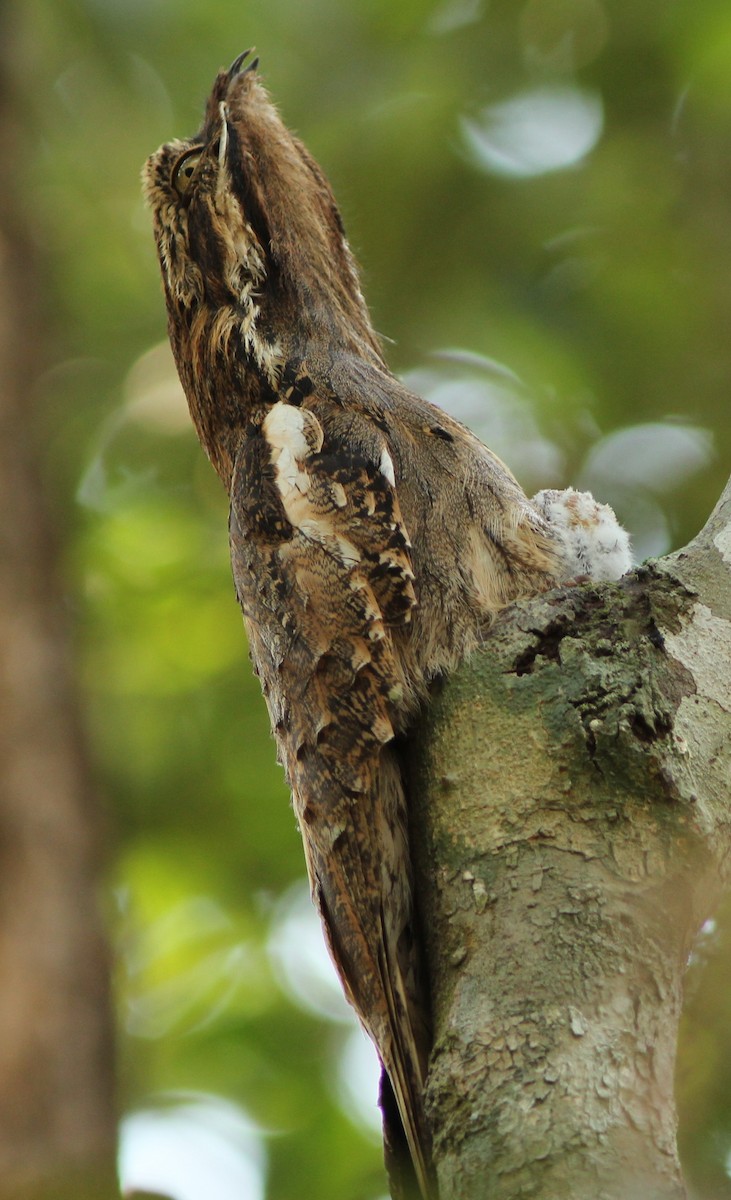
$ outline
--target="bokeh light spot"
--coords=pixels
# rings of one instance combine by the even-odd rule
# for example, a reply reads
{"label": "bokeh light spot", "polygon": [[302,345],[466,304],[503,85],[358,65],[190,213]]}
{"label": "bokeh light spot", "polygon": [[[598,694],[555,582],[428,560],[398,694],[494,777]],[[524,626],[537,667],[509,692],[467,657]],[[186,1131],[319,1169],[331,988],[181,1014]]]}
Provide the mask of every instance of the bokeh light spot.
{"label": "bokeh light spot", "polygon": [[330,1020],[346,1024],[355,1024],[356,1017],[344,997],[340,983],[326,947],[320,921],[310,898],[306,884],[298,882],[285,893],[276,909],[268,945],[269,954],[277,977],[283,988],[293,1001],[306,1011]]}
{"label": "bokeh light spot", "polygon": [[462,117],[461,122],[462,132],[468,154],[472,162],[483,171],[497,175],[518,178],[528,178],[567,168],[581,161],[596,145],[603,130],[603,104],[598,94],[567,86],[551,86],[527,91],[509,100],[484,108],[476,118]]}
{"label": "bokeh light spot", "polygon": [[120,1130],[119,1171],[123,1194],[139,1191],[159,1192],[173,1200],[264,1200],[265,1155],[261,1135],[242,1109],[214,1095],[161,1096],[157,1105],[131,1113],[122,1120]]}

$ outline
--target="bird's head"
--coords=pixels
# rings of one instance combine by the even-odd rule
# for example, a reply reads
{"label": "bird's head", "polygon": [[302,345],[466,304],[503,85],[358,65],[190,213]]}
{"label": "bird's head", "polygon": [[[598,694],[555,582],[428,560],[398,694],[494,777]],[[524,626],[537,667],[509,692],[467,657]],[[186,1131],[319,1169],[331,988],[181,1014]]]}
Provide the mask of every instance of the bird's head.
{"label": "bird's head", "polygon": [[258,59],[248,62],[248,51],[217,76],[207,103],[202,129],[190,139],[168,142],[147,160],[143,173],[145,194],[150,205],[171,320],[192,319],[197,309],[240,308],[244,317],[255,295],[258,311],[267,312],[270,329],[280,316],[290,330],[295,324],[304,340],[323,330],[336,339],[358,340],[379,351],[360,290],[357,270],[344,235],[341,219],[328,181],[305,147],[285,126],[257,74]]}

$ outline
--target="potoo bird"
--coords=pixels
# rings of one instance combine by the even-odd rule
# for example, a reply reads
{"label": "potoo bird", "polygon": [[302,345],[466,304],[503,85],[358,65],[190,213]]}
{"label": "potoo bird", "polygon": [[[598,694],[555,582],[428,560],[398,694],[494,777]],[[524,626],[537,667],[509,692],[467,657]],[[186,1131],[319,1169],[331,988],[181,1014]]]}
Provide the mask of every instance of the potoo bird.
{"label": "potoo bird", "polygon": [[[388,369],[359,286],[358,272],[329,183],[302,143],[287,130],[246,53],[216,77],[199,133],[164,145],[148,160],[143,174],[162,272],[172,348],[198,436],[230,495],[230,546],[236,591],[301,832],[312,893],[343,988],[378,1050],[387,1078],[385,1111],[397,1106],[418,1188],[425,1198],[435,1194],[423,1097],[430,1049],[429,1004],[416,931],[407,793],[395,741],[409,731],[436,678],[450,671],[484,640],[497,609],[581,574],[614,578],[629,566],[627,537],[610,510],[583,493],[544,493],[530,502],[504,464],[462,425],[403,386]],[[408,1191],[403,1163],[393,1159],[395,1189]]]}

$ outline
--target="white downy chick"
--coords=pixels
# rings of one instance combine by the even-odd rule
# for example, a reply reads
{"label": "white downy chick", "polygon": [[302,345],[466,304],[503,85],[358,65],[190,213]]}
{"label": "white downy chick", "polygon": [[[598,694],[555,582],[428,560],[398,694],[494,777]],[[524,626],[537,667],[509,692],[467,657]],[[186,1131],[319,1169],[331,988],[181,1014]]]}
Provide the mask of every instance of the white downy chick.
{"label": "white downy chick", "polygon": [[531,499],[559,539],[564,548],[568,578],[587,576],[598,582],[617,580],[633,566],[629,535],[619,523],[610,505],[597,503],[589,492],[581,492],[568,487],[564,490],[544,489]]}

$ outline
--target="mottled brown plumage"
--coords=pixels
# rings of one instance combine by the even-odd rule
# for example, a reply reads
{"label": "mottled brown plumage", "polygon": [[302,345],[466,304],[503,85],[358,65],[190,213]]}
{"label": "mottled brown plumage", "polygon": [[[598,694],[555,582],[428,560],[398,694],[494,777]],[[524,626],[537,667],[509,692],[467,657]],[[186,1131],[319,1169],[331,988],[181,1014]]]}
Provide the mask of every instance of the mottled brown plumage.
{"label": "mottled brown plumage", "polygon": [[285,127],[256,74],[242,59],[217,76],[199,134],[164,146],[146,163],[145,179],[162,269],[173,351],[201,442],[230,494],[230,541],[236,589],[301,830],[312,890],[346,992],[377,1047],[393,1089],[422,1194],[432,1196],[429,1135],[422,1102],[429,1048],[428,1004],[415,936],[412,872],[408,844],[408,804],[393,738],[407,732],[435,677],[451,669],[482,641],[496,610],[519,596],[538,592],[566,575],[563,548],[502,462],[448,415],[411,393],[389,372],[371,324],[330,186],[305,148]]}

